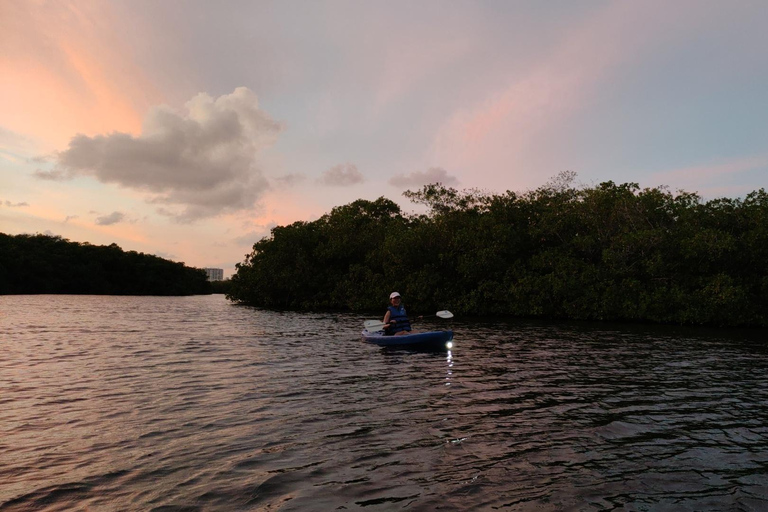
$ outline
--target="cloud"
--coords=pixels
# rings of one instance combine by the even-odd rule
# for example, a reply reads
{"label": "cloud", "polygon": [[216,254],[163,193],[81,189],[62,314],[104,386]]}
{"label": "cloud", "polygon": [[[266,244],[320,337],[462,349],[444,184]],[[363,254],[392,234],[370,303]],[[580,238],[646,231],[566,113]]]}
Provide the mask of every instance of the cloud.
{"label": "cloud", "polygon": [[29,142],[28,138],[20,134],[13,131],[0,126],[0,147],[24,144],[28,144]]}
{"label": "cloud", "polygon": [[121,222],[125,219],[125,214],[121,212],[116,211],[108,215],[99,217],[95,220],[97,225],[112,225]]}
{"label": "cloud", "polygon": [[178,258],[175,254],[162,251],[155,251],[151,254],[153,254],[158,257],[169,260],[177,261],[179,259]]}
{"label": "cloud", "polygon": [[38,170],[33,174],[41,179],[62,180],[83,176],[92,177],[104,183],[113,183],[128,188],[150,193],[149,202],[181,207],[172,214],[179,220],[188,222],[251,208],[269,185],[259,165],[259,154],[275,142],[284,127],[259,108],[257,96],[246,87],[239,87],[231,94],[213,98],[202,92],[185,104],[186,113],[179,113],[166,106],[155,107],[147,114],[140,137],[118,132],[91,137],[80,134],[72,138],[67,149],[57,154],[56,164],[51,171]]}
{"label": "cloud", "polygon": [[[572,158],[582,155],[574,149],[568,154],[567,144],[557,141],[562,147],[553,151],[553,136],[562,137],[563,126],[581,126],[579,116],[600,101],[606,86],[623,78],[617,74],[631,61],[642,62],[655,52],[665,48],[683,27],[678,27],[668,14],[673,8],[662,10],[646,2],[608,2],[604,5],[585,11],[588,15],[576,19],[552,39],[533,60],[511,71],[500,80],[490,82],[486,88],[478,91],[476,99],[455,109],[437,130],[432,147],[434,158],[441,162],[450,162],[453,169],[472,176],[473,183],[493,188],[534,186],[543,177],[551,174],[553,168],[572,167]],[[680,19],[696,18],[682,15]]]}
{"label": "cloud", "polygon": [[364,181],[364,177],[354,164],[347,163],[337,165],[325,171],[319,179],[318,181],[323,184],[331,186],[349,186],[361,183]]}
{"label": "cloud", "polygon": [[65,217],[64,223],[70,222],[68,221],[73,220],[79,218],[79,216],[77,215],[69,215]]}
{"label": "cloud", "polygon": [[416,187],[420,187],[424,185],[435,183],[441,183],[444,185],[454,185],[458,183],[457,178],[448,174],[446,170],[439,167],[433,167],[423,172],[419,171],[415,171],[409,174],[399,174],[392,177],[388,182],[391,185],[401,188]]}
{"label": "cloud", "polygon": [[735,175],[757,170],[764,170],[768,169],[768,155],[760,155],[756,156],[738,158],[727,161],[668,170],[654,173],[650,175],[650,179],[663,182],[687,182],[694,178],[699,182],[710,181],[720,177],[729,177]]}
{"label": "cloud", "polygon": [[16,163],[26,162],[29,158],[28,155],[37,150],[32,140],[25,136],[0,126],[0,158]]}
{"label": "cloud", "polygon": [[64,181],[72,178],[66,175],[65,172],[59,169],[51,170],[36,169],[32,174],[36,178],[47,181]]}
{"label": "cloud", "polygon": [[650,173],[645,180],[651,186],[656,186],[660,183],[677,190],[695,191],[705,198],[711,198],[729,196],[742,196],[754,190],[764,187],[764,177],[768,167],[768,155],[763,154],[715,161],[703,162],[697,165],[668,169]]}
{"label": "cloud", "polygon": [[301,174],[292,173],[274,178],[274,181],[281,185],[289,187],[297,184],[305,180],[307,177]]}
{"label": "cloud", "polygon": [[250,247],[265,237],[269,237],[271,229],[275,225],[272,225],[267,228],[269,229],[261,230],[256,230],[245,233],[240,236],[236,237],[232,240],[236,246],[241,247]]}
{"label": "cloud", "polygon": [[9,201],[5,200],[3,204],[8,207],[14,208],[21,207],[26,207],[30,205],[26,202],[13,203]]}

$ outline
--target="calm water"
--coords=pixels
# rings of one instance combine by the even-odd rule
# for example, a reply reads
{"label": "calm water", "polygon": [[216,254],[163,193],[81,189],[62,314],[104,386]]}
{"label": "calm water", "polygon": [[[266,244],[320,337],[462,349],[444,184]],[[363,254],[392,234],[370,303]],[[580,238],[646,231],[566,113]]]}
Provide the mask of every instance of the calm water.
{"label": "calm water", "polygon": [[0,296],[0,510],[372,510],[768,510],[768,343],[763,334],[656,328],[642,330],[601,326],[452,322],[456,337],[452,352],[390,351],[359,342],[363,316],[277,313],[230,305],[221,295],[183,298],[64,296]]}

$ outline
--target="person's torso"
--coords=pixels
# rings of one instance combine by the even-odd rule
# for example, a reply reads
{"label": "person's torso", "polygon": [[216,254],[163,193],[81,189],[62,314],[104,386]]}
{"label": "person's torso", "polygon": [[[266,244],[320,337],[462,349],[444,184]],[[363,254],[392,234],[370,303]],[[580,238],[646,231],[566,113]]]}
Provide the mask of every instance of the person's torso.
{"label": "person's torso", "polygon": [[404,306],[397,307],[393,306],[389,306],[388,309],[390,313],[390,321],[394,320],[396,322],[394,327],[389,330],[392,334],[403,331],[410,331],[411,329],[410,323],[405,310]]}

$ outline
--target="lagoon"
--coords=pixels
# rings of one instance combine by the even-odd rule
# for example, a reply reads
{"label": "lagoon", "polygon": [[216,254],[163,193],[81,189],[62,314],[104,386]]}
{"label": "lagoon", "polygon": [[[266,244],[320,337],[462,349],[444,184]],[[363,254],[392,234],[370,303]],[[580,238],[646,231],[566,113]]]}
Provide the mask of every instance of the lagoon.
{"label": "lagoon", "polygon": [[764,332],[498,320],[433,320],[423,327],[451,327],[456,332],[452,350],[431,352],[379,348],[359,340],[364,316],[349,314],[277,312],[232,305],[221,296],[146,297],[37,295],[0,297],[0,510],[448,510],[763,510],[768,508],[768,343]]}

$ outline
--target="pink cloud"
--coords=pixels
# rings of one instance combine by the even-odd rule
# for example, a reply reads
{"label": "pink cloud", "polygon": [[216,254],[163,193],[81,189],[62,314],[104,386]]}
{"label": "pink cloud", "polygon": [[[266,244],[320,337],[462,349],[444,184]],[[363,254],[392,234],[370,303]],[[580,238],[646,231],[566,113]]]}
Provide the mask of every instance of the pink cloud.
{"label": "pink cloud", "polygon": [[453,63],[473,52],[473,43],[467,39],[447,39],[437,37],[431,38],[422,33],[418,33],[411,36],[393,40],[387,46],[382,61],[377,62],[377,82],[374,94],[373,111],[377,113],[387,108],[388,105],[413,90],[416,84],[425,83],[433,75],[442,70],[449,68]]}
{"label": "pink cloud", "polygon": [[[734,159],[721,162],[696,165],[661,171],[650,174],[648,181],[654,185],[662,184],[691,191],[697,191],[708,197],[727,195],[738,195],[759,188],[762,184],[751,187],[747,185],[732,185],[726,186],[715,182],[722,178],[728,178],[751,171],[762,170],[768,174],[768,155]],[[693,185],[695,190],[690,190]]]}
{"label": "pink cloud", "polygon": [[158,94],[135,63],[130,49],[119,40],[112,28],[119,24],[111,5],[99,2],[57,3],[35,3],[18,1],[0,3],[0,30],[3,34],[3,58],[0,62],[0,74],[4,79],[0,84],[0,109],[3,113],[3,126],[16,133],[35,137],[47,150],[59,148],[77,133],[90,134],[117,130],[135,133],[140,129],[142,112],[152,103],[159,102]]}
{"label": "pink cloud", "polygon": [[446,186],[451,186],[456,185],[458,181],[455,176],[450,175],[446,170],[438,167],[433,167],[425,171],[417,171],[407,174],[403,173],[397,174],[388,180],[389,185],[401,188],[418,187],[425,185],[436,183],[440,183]]}
{"label": "pink cloud", "polygon": [[547,166],[548,162],[558,161],[550,155],[561,151],[559,141],[551,139],[550,133],[600,99],[597,95],[601,84],[610,80],[615,69],[629,61],[640,58],[661,48],[669,38],[676,36],[675,27],[667,19],[686,20],[686,16],[668,11],[681,9],[638,2],[613,2],[561,34],[559,42],[525,71],[509,73],[504,83],[477,91],[477,101],[455,111],[437,131],[430,151],[432,163],[454,169],[461,175],[471,176],[471,186],[517,189],[540,185],[543,180],[564,169]]}

